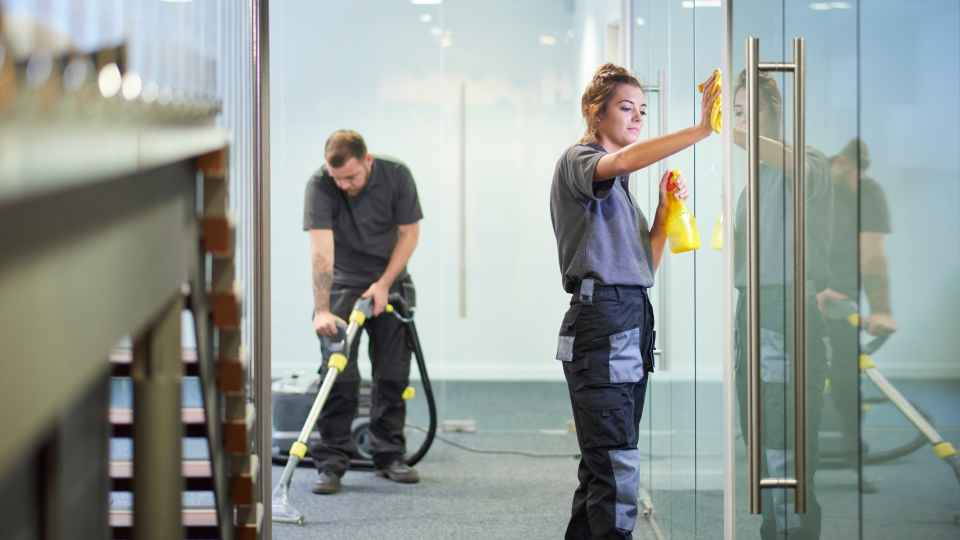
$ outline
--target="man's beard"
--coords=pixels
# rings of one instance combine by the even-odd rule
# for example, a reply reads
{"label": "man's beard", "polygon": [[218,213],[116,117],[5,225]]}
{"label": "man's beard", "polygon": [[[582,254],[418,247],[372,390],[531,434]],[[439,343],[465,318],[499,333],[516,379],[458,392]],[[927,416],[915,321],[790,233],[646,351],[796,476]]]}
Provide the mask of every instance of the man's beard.
{"label": "man's beard", "polygon": [[365,167],[366,171],[366,177],[363,185],[354,192],[350,189],[345,190],[348,196],[354,197],[358,195],[363,191],[364,191],[369,184],[371,176],[371,168]]}

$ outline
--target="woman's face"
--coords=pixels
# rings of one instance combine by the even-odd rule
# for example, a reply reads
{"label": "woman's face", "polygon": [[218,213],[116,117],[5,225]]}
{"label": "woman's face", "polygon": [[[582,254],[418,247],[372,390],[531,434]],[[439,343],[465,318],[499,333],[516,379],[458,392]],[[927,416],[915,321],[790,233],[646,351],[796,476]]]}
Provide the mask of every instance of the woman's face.
{"label": "woman's face", "polygon": [[[759,120],[760,136],[776,140],[780,139],[777,120],[771,113],[768,104],[761,101],[759,115]],[[745,88],[741,88],[736,94],[734,106],[735,125],[742,129],[746,129],[746,99]]]}
{"label": "woman's face", "polygon": [[596,122],[597,136],[598,142],[609,152],[614,152],[637,141],[646,116],[646,105],[642,91],[638,87],[628,84],[618,84],[614,90],[606,111]]}

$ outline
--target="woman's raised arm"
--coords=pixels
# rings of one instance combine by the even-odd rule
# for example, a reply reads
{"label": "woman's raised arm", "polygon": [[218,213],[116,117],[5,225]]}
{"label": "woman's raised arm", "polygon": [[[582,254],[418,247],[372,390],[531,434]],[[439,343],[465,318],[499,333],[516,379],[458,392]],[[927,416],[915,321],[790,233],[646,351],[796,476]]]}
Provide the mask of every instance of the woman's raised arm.
{"label": "woman's raised arm", "polygon": [[645,168],[701,141],[714,132],[710,124],[711,112],[715,101],[719,98],[720,93],[713,94],[712,90],[716,76],[712,75],[706,82],[701,103],[701,118],[699,124],[673,133],[635,142],[615,152],[603,156],[595,167],[594,182],[607,180]]}

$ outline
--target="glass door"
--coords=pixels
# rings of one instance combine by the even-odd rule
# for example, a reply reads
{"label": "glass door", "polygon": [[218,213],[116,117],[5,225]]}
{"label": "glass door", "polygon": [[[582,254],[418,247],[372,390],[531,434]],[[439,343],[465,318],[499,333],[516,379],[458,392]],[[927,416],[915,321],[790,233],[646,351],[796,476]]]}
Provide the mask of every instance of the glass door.
{"label": "glass door", "polygon": [[[722,376],[722,309],[723,293],[722,252],[711,247],[711,236],[721,208],[721,138],[714,136],[634,175],[635,196],[646,215],[653,216],[658,204],[658,184],[664,171],[681,169],[688,179],[691,195],[686,203],[698,219],[701,249],[679,254],[664,253],[651,294],[657,317],[657,367],[648,384],[640,446],[643,473],[641,498],[649,498],[647,520],[665,538],[721,538],[723,513]],[[632,34],[632,68],[646,87],[647,116],[641,137],[654,138],[698,123],[701,94],[696,87],[722,65],[720,51],[721,9],[711,3],[633,0],[629,17]]]}
{"label": "glass door", "polygon": [[572,12],[561,3],[542,0],[521,3],[506,1],[466,1],[443,3],[443,182],[440,189],[443,257],[441,264],[442,278],[442,378],[462,380],[562,380],[562,369],[554,358],[558,320],[570,301],[559,283],[556,244],[549,213],[549,188],[558,157],[578,139],[579,96],[583,89],[575,87],[574,57],[578,42]]}
{"label": "glass door", "polygon": [[[729,58],[724,111],[732,129],[727,134],[729,200],[725,202],[733,227],[728,236],[733,246],[727,263],[733,275],[728,315],[733,320],[733,351],[727,374],[735,431],[727,449],[733,454],[732,514],[727,529],[739,538],[856,538],[859,534],[859,466],[856,332],[847,317],[858,312],[855,290],[846,303],[823,304],[838,268],[851,268],[856,281],[857,196],[835,197],[830,158],[858,134],[856,9],[853,4],[745,0],[729,9]],[[833,327],[841,328],[840,339],[853,340],[853,354],[841,353]],[[828,456],[834,460],[832,467],[820,466]],[[851,227],[842,226],[847,216],[854,216]],[[844,244],[853,249],[833,249]]]}
{"label": "glass door", "polygon": [[[954,449],[960,445],[960,345],[958,293],[960,286],[960,112],[960,4],[949,1],[906,2],[886,0],[859,3],[860,143],[841,149],[835,168],[838,182],[859,183],[859,290],[846,291],[859,298],[861,359],[860,393],[861,399],[862,538],[885,540],[896,538],[955,538],[960,536],[960,463]],[[892,92],[876,87],[883,80],[896,81]],[[843,184],[835,183],[838,200]]]}

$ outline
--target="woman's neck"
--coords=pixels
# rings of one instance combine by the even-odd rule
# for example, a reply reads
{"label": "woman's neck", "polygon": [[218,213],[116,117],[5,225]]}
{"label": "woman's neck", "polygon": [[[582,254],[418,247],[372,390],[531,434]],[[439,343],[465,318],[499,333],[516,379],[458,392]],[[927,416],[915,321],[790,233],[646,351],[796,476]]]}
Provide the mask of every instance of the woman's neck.
{"label": "woman's neck", "polygon": [[605,138],[598,133],[596,137],[596,142],[608,153],[613,153],[618,151],[622,149],[622,147]]}

